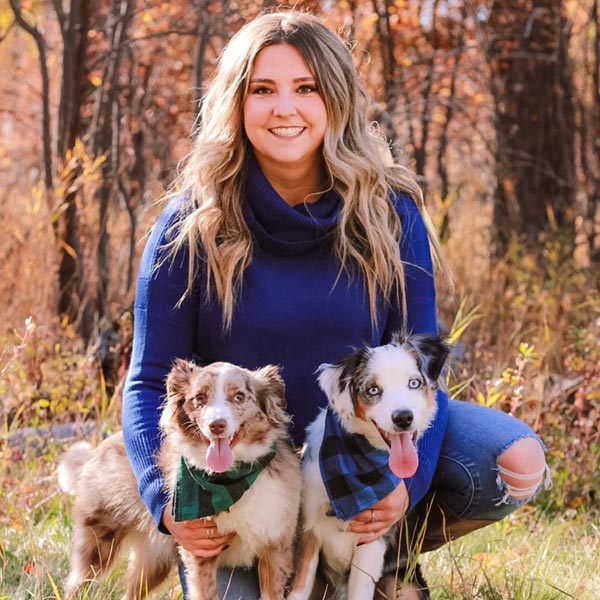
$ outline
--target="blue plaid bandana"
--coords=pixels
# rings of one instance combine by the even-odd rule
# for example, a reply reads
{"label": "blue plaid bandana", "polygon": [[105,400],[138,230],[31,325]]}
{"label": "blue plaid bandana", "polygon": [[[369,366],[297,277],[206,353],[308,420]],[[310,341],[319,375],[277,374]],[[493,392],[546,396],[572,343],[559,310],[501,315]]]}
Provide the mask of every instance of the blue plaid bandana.
{"label": "blue plaid bandana", "polygon": [[350,434],[343,429],[336,413],[329,407],[326,413],[324,435],[319,457],[321,475],[335,515],[340,519],[349,520],[378,502],[394,490],[402,480],[391,471],[388,464],[390,453],[374,448],[363,435]]}

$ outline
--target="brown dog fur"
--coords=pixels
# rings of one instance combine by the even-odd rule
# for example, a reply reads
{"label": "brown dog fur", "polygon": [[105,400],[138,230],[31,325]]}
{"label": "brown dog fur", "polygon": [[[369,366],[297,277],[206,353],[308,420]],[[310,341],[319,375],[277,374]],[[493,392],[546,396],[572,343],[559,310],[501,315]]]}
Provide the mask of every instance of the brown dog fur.
{"label": "brown dog fur", "polygon": [[[214,403],[220,403],[229,417],[228,427],[234,432],[231,447],[235,462],[255,459],[275,445],[276,455],[247,492],[229,510],[213,517],[220,533],[237,532],[227,549],[214,559],[199,559],[179,547],[185,567],[190,600],[217,600],[216,576],[217,566],[248,567],[258,563],[262,599],[281,600],[293,568],[293,548],[301,491],[301,478],[299,460],[289,441],[286,426],[290,419],[284,412],[284,384],[275,366],[251,371],[226,363],[218,363],[202,368],[184,360],[177,360],[167,380],[167,397],[161,419],[161,430],[165,436],[157,459],[169,492],[174,488],[180,453],[195,467],[205,468],[208,444],[206,419]],[[138,493],[137,484],[126,455],[122,434],[117,432],[94,449],[84,443],[75,444],[63,457],[59,469],[59,480],[64,490],[76,494],[73,507],[74,539],[70,573],[65,586],[67,597],[72,596],[90,578],[102,579],[112,567],[116,558],[126,544],[131,548],[127,576],[126,600],[141,599],[163,582],[177,560],[178,549],[173,538],[159,532]]]}

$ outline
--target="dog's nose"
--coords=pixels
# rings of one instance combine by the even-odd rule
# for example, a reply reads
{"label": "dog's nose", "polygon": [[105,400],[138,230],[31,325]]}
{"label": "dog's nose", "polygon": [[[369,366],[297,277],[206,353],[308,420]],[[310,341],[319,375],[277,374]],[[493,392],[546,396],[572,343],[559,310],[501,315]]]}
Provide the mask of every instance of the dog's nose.
{"label": "dog's nose", "polygon": [[400,429],[404,430],[409,428],[413,421],[414,417],[413,412],[407,409],[399,410],[393,412],[391,417],[394,425]]}
{"label": "dog's nose", "polygon": [[219,435],[223,434],[227,426],[227,421],[224,419],[218,419],[211,422],[209,426],[211,433],[215,435]]}

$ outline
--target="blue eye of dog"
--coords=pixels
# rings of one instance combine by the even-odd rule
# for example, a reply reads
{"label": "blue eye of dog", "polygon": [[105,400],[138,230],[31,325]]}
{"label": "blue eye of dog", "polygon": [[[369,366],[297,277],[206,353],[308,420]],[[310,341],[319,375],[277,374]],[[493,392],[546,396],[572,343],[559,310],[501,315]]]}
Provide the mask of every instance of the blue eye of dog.
{"label": "blue eye of dog", "polygon": [[382,392],[378,386],[372,385],[374,386],[370,386],[367,390],[367,395],[373,397],[378,395]]}
{"label": "blue eye of dog", "polygon": [[239,391],[234,395],[234,399],[239,402],[243,401],[245,397],[243,392]]}
{"label": "blue eye of dog", "polygon": [[413,378],[409,379],[408,384],[409,389],[417,389],[421,387],[422,383],[421,379],[416,378]]}

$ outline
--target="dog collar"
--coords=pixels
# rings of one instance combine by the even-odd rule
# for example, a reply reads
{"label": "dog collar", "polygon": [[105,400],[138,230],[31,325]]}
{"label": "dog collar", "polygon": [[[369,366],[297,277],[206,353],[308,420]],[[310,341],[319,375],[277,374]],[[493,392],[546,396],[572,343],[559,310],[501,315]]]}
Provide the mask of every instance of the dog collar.
{"label": "dog collar", "polygon": [[276,454],[276,446],[274,442],[271,449],[270,453],[252,462],[240,462],[232,469],[224,473],[216,473],[197,468],[189,465],[185,458],[181,455],[178,471],[177,479],[172,502],[172,514],[175,521],[185,521],[215,515],[229,508],[240,499],[256,480],[265,467],[269,464]]}
{"label": "dog collar", "polygon": [[335,515],[341,519],[348,520],[372,506],[392,492],[402,480],[389,469],[389,453],[373,447],[363,435],[347,433],[343,428],[336,413],[329,407],[326,412],[324,434],[319,456],[319,462],[322,478]]}

